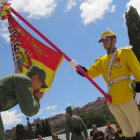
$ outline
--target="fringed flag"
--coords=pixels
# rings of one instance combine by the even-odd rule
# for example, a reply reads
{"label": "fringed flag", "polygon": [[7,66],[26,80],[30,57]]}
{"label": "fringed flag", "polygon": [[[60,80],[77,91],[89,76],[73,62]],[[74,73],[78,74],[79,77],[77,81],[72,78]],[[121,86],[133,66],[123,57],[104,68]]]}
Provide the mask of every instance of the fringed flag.
{"label": "fringed flag", "polygon": [[15,65],[15,69],[16,73],[21,72],[19,73],[26,74],[29,68],[33,65],[39,66],[40,67],[45,70],[46,74],[46,84],[48,85],[49,89],[52,83],[56,72],[59,66],[63,59],[63,55],[53,50],[39,41],[30,34],[23,28],[19,25],[17,21],[12,17],[10,17],[8,18],[9,26],[9,30],[11,43],[12,53],[13,58]]}
{"label": "fringed flag", "polygon": [[[20,19],[34,31],[49,44],[56,50],[59,52],[56,52],[43,44],[37,40],[32,36],[16,22],[14,18],[11,17],[11,14],[9,10],[9,7],[6,8],[6,10],[4,8],[4,10],[1,7],[1,13],[2,11],[6,11],[6,12],[6,14],[0,13],[0,17],[1,15],[2,19],[6,19],[8,16],[9,24],[9,29],[11,41],[11,45],[13,54],[13,58],[15,63],[16,71],[18,71],[21,73],[26,73],[28,69],[31,65],[36,65],[41,67],[46,71],[47,75],[46,83],[49,87],[50,88],[52,82],[56,71],[64,56],[70,63],[71,59],[54,44],[49,40],[38,30],[33,26],[19,14],[11,7],[11,11]],[[101,87],[94,82],[82,68],[78,65],[77,64],[76,69],[79,71],[99,90],[105,97],[109,102],[112,102],[111,96],[106,94]],[[11,5],[7,2],[4,1],[6,0],[0,0],[0,3],[3,3],[3,5],[7,6]],[[46,90],[42,90],[43,93]]]}

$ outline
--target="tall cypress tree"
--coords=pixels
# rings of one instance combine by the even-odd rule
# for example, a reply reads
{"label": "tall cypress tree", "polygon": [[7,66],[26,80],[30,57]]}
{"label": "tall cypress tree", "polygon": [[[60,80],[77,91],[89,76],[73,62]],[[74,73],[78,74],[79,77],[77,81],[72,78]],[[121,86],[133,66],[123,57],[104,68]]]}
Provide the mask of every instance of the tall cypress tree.
{"label": "tall cypress tree", "polygon": [[35,136],[31,125],[29,119],[29,117],[26,117],[28,128],[28,138],[31,138],[29,139],[34,138],[35,138]]}
{"label": "tall cypress tree", "polygon": [[131,45],[133,46],[133,49],[132,49],[139,61],[140,63],[140,17],[136,9],[137,8],[135,8],[132,6],[131,5],[128,11],[128,12],[125,13],[126,24],[128,29],[128,33],[130,44]]}
{"label": "tall cypress tree", "polygon": [[40,124],[38,122],[36,125],[36,135],[42,135],[42,129]]}
{"label": "tall cypress tree", "polygon": [[23,125],[21,124],[17,124],[16,129],[16,140],[24,140],[26,137],[26,132]]}
{"label": "tall cypress tree", "polygon": [[45,121],[43,119],[42,121],[42,129],[41,127],[42,131],[42,135],[43,137],[47,136],[46,125]]}
{"label": "tall cypress tree", "polygon": [[45,119],[46,129],[47,133],[46,136],[51,136],[52,134],[50,126],[47,120],[48,119]]}

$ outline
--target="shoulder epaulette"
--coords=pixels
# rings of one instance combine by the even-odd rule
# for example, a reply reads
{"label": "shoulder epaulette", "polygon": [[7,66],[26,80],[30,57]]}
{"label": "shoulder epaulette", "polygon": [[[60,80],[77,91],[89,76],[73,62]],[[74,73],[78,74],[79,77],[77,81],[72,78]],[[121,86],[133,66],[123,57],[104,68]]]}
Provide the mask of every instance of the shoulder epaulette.
{"label": "shoulder epaulette", "polygon": [[122,49],[129,50],[127,49],[132,49],[132,46],[127,46],[120,49]]}
{"label": "shoulder epaulette", "polygon": [[99,58],[94,61],[96,63],[99,59]]}

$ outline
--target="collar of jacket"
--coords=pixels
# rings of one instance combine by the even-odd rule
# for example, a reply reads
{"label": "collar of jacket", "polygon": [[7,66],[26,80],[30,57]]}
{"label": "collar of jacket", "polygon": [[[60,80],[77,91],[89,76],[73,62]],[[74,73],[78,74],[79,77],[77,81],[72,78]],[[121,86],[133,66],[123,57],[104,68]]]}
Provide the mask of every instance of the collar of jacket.
{"label": "collar of jacket", "polygon": [[108,51],[107,49],[107,54],[111,54],[115,52],[114,51],[118,48],[114,47],[115,48],[111,51]]}

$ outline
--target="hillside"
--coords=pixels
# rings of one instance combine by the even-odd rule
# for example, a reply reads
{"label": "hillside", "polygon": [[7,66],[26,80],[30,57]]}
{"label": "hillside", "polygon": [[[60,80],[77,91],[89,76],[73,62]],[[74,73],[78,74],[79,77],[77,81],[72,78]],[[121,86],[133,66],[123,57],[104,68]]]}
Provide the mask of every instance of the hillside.
{"label": "hillside", "polygon": [[[111,116],[111,114],[106,103],[106,102],[105,98],[101,97],[98,97],[96,101],[90,102],[84,106],[80,108],[81,107],[77,107],[73,109],[73,113],[77,115],[79,115],[83,113],[93,112],[93,111],[102,113],[106,115]],[[52,132],[52,133],[59,134],[63,132],[64,132],[65,128],[65,121],[66,119],[65,114],[58,114],[58,115],[48,118],[47,119],[50,125]]]}

